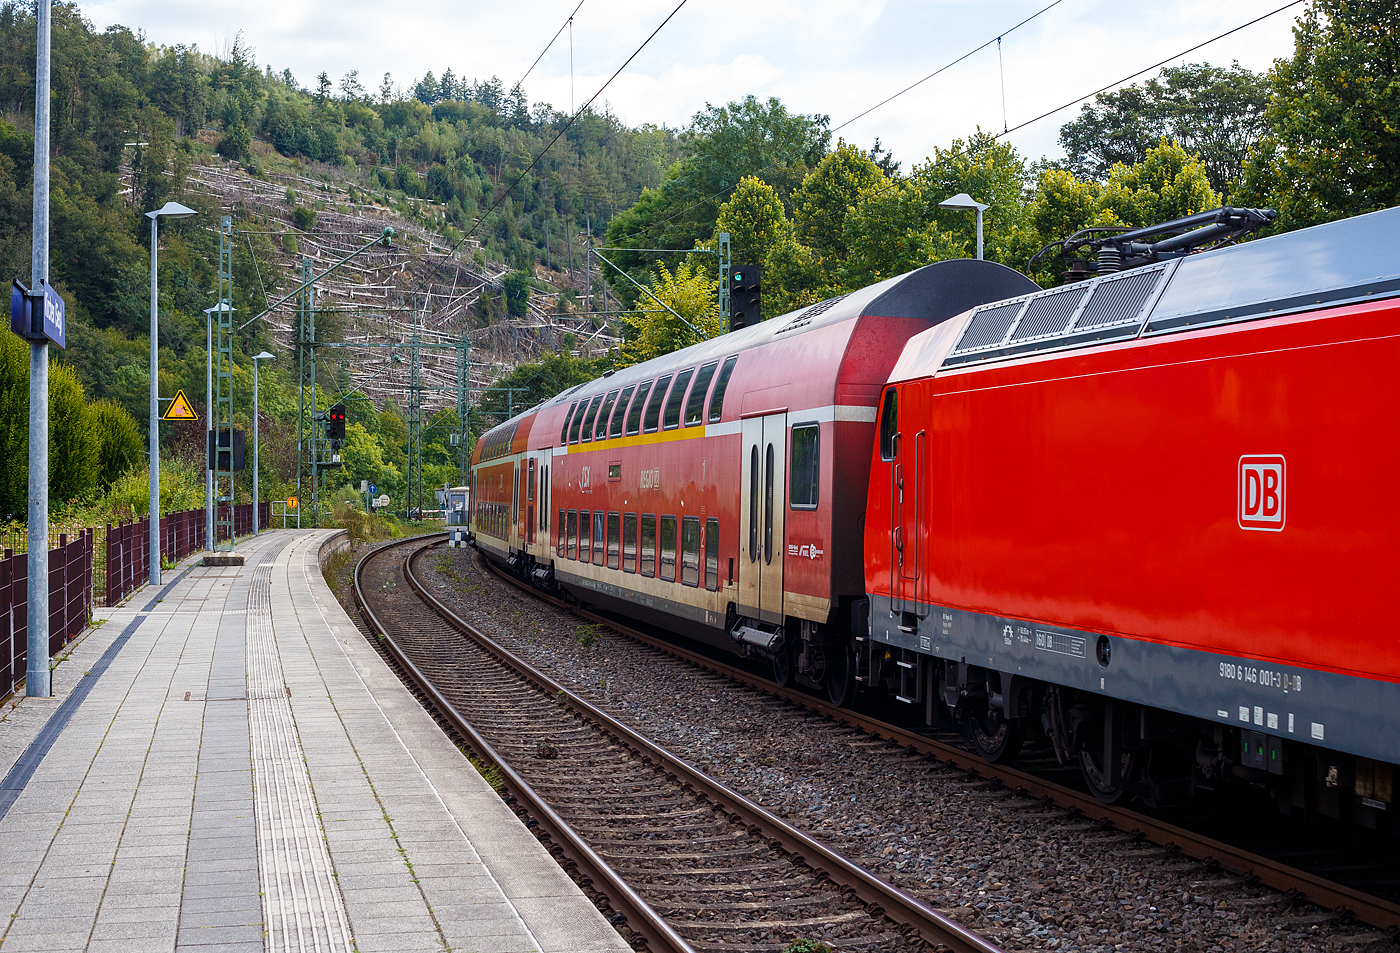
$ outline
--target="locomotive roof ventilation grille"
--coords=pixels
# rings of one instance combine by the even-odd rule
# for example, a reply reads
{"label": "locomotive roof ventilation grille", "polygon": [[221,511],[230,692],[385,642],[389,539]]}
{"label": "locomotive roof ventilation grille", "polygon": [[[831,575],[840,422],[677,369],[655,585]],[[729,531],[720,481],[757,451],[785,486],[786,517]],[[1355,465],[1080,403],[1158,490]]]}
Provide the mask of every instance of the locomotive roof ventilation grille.
{"label": "locomotive roof ventilation grille", "polygon": [[958,342],[943,363],[947,367],[999,360],[1015,356],[1137,337],[1150,310],[1178,262],[1173,260],[979,307],[974,312]]}
{"label": "locomotive roof ventilation grille", "polygon": [[782,327],[775,331],[775,335],[790,332],[806,326],[817,316],[833,307],[848,295],[843,294],[835,297],[826,299],[810,306],[800,311]]}

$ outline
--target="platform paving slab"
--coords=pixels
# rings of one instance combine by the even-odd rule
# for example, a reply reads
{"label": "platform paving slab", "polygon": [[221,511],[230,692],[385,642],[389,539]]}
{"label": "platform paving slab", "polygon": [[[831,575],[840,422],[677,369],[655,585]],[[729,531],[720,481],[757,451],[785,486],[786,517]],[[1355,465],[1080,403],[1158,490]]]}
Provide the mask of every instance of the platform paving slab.
{"label": "platform paving slab", "polygon": [[516,953],[622,953],[630,949],[414,700],[350,621],[321,577],[318,556],[331,532],[271,531],[240,544],[242,567],[199,567],[194,559],[168,573],[160,590],[140,589],[124,605],[98,610],[101,623],[64,652],[53,671],[53,699],[12,699],[0,708],[0,843],[7,844],[0,880],[0,953],[184,950],[214,953],[284,950]]}

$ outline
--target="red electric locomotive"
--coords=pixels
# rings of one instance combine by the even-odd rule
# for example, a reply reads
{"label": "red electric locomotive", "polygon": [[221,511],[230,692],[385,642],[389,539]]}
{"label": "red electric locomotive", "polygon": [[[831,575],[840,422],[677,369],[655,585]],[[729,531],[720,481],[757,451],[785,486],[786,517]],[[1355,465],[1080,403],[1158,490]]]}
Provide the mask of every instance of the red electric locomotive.
{"label": "red electric locomotive", "polygon": [[910,339],[883,393],[878,438],[873,445],[864,543],[869,626],[858,632],[857,671],[863,682],[883,682],[932,716],[939,705],[965,719],[986,758],[1010,759],[1027,731],[1045,735],[1063,760],[1078,759],[1089,786],[1106,800],[1131,791],[1151,800],[1240,778],[1270,788],[1285,807],[1344,817],[1366,826],[1387,826],[1394,807],[1394,764],[1400,761],[1400,644],[1387,612],[1397,571],[1400,500],[1392,484],[1400,466],[1392,392],[1400,365],[1400,208],[1230,247],[1163,261],[983,306]]}
{"label": "red electric locomotive", "polygon": [[736,651],[771,658],[779,682],[800,678],[843,702],[852,694],[849,611],[865,595],[861,548],[862,515],[879,394],[906,340],[976,305],[1035,290],[1035,284],[1011,269],[981,261],[949,260],[614,373],[557,396],[483,435],[472,455],[471,529],[477,548],[543,585],[557,586],[576,599],[625,613]]}

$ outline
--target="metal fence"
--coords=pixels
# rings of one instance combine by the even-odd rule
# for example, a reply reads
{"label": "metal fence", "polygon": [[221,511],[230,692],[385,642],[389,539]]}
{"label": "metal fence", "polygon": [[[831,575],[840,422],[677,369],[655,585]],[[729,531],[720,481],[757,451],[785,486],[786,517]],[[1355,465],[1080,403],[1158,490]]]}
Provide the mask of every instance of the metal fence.
{"label": "metal fence", "polygon": [[[59,546],[49,551],[49,657],[57,654],[66,643],[78,635],[90,620],[93,603],[93,569],[94,531],[88,528],[70,540],[67,534],[59,535]],[[11,692],[24,677],[27,664],[28,556],[6,549],[0,562],[0,697]]]}
{"label": "metal fence", "polygon": [[[100,587],[105,595],[105,605],[114,605],[150,578],[149,518],[115,525],[108,524],[106,533],[105,576]],[[204,508],[168,514],[161,519],[161,554],[167,562],[177,562],[206,547],[207,534]],[[234,536],[240,537],[252,534],[253,504],[240,504],[233,507]],[[261,502],[259,528],[271,528],[271,502]],[[227,541],[226,529],[219,527],[220,541]],[[227,504],[221,504],[221,517],[227,518]]]}

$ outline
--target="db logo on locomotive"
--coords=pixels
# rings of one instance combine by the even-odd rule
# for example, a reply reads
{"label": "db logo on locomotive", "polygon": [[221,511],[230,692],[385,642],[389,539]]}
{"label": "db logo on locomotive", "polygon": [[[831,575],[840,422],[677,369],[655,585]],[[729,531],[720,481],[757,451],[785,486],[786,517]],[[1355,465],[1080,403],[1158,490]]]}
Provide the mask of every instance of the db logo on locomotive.
{"label": "db logo on locomotive", "polygon": [[1238,482],[1238,520],[1240,528],[1248,530],[1282,531],[1285,524],[1285,458],[1280,455],[1262,455],[1258,456],[1242,456],[1239,461]]}

